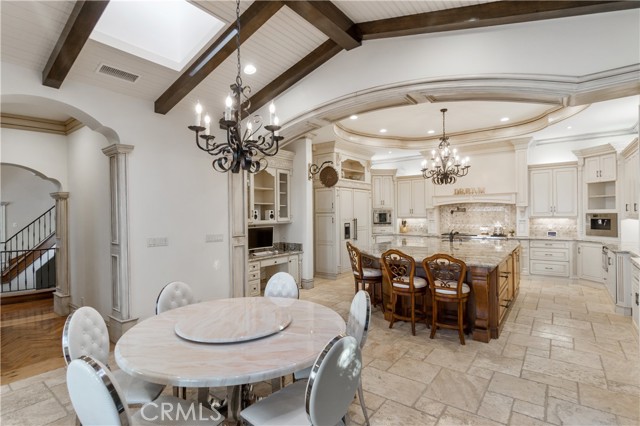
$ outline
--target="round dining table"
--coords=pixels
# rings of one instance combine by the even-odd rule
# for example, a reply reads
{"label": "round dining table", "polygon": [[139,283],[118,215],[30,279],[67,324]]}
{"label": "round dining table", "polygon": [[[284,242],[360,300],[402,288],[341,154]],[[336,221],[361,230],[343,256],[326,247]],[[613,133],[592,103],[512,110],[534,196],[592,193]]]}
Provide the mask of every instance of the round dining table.
{"label": "round dining table", "polygon": [[343,318],[330,308],[308,301],[286,298],[246,297],[239,298],[211,300],[174,309],[146,319],[132,327],[117,342],[114,353],[116,362],[121,369],[132,376],[151,382],[181,387],[194,387],[203,389],[199,394],[200,401],[205,403],[208,387],[227,387],[229,400],[227,421],[239,421],[241,385],[278,378],[311,366],[328,341],[339,334],[344,334],[346,327]]}

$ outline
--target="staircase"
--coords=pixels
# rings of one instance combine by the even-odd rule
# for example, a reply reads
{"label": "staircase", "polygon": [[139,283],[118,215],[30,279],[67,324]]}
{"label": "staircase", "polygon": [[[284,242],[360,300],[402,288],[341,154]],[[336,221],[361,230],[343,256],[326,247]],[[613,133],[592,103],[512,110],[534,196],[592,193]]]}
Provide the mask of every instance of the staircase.
{"label": "staircase", "polygon": [[45,212],[6,241],[1,243],[0,260],[2,266],[0,295],[15,295],[55,288],[55,206]]}

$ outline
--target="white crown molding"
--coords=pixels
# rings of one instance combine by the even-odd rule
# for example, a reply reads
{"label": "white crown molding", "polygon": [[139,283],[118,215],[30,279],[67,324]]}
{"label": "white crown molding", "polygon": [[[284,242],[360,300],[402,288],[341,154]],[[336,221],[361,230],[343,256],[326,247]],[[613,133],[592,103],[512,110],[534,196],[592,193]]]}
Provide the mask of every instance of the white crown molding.
{"label": "white crown molding", "polygon": [[13,114],[4,113],[0,115],[0,127],[7,128],[30,131],[48,133],[62,135],[68,135],[84,126],[81,122],[73,118],[71,118],[65,121],[60,121],[40,118]]}

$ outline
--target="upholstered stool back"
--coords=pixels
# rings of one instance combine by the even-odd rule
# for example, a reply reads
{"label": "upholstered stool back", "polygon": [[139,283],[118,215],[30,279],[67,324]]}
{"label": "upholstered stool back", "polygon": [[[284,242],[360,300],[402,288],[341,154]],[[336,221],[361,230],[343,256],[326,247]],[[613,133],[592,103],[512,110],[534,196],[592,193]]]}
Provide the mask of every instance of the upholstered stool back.
{"label": "upholstered stool back", "polygon": [[191,287],[186,283],[178,281],[174,281],[166,285],[161,291],[156,302],[156,315],[166,311],[191,304],[195,301]]}
{"label": "upholstered stool back", "polygon": [[68,364],[73,360],[85,355],[90,356],[105,364],[107,363],[109,352],[109,337],[107,328],[103,318],[98,311],[91,307],[86,306],[78,309],[69,315],[65,323],[62,336],[62,345],[65,362]]}

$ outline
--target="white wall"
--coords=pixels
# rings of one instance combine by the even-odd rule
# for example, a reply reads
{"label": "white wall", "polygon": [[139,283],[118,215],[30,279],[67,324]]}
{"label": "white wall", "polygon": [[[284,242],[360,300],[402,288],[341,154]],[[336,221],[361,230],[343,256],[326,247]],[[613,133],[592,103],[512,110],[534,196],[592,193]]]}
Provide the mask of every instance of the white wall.
{"label": "white wall", "polygon": [[619,152],[623,150],[637,135],[620,135],[622,136],[601,137],[563,142],[541,143],[533,143],[528,150],[528,164],[542,164],[562,162],[578,161],[572,150],[579,150],[606,144],[610,144]]}
{"label": "white wall", "polygon": [[7,239],[13,235],[53,206],[55,202],[49,193],[58,191],[58,185],[37,175],[27,169],[2,163],[0,167],[0,201],[9,203],[6,208]]}
{"label": "white wall", "polygon": [[[58,91],[41,85],[41,73],[12,64],[2,63],[1,87],[2,101],[55,104],[61,111],[67,112],[107,138],[109,143],[133,144],[134,150],[129,156],[129,201],[131,280],[131,315],[145,318],[153,314],[156,296],[165,284],[173,280],[180,280],[190,283],[198,299],[228,297],[230,293],[229,272],[228,188],[227,175],[216,172],[211,168],[211,158],[196,147],[193,134],[186,127],[193,119],[190,109],[180,105],[165,116],[154,113],[152,102],[129,97],[68,80]],[[48,157],[33,147],[23,148],[20,162],[12,159],[18,156],[10,151],[12,163],[30,162],[47,163],[54,158],[67,157],[56,148],[54,156]],[[151,237],[168,237],[168,247],[147,248],[147,239]],[[70,283],[92,298],[99,293],[89,292],[88,287],[97,286],[94,282]],[[224,234],[224,242],[205,243],[205,234]],[[100,262],[91,273],[109,277],[111,272]],[[5,158],[5,135],[8,129],[2,129],[3,143],[3,163]],[[61,179],[63,190],[71,186],[64,175]],[[100,311],[105,316],[109,314],[100,301]],[[74,293],[72,303],[79,305],[78,294]],[[75,223],[70,223],[70,232],[75,232]],[[108,187],[108,181],[102,181],[103,188]],[[78,237],[91,238],[90,234]],[[70,262],[84,261],[76,258]],[[109,160],[104,156],[104,164]]]}

